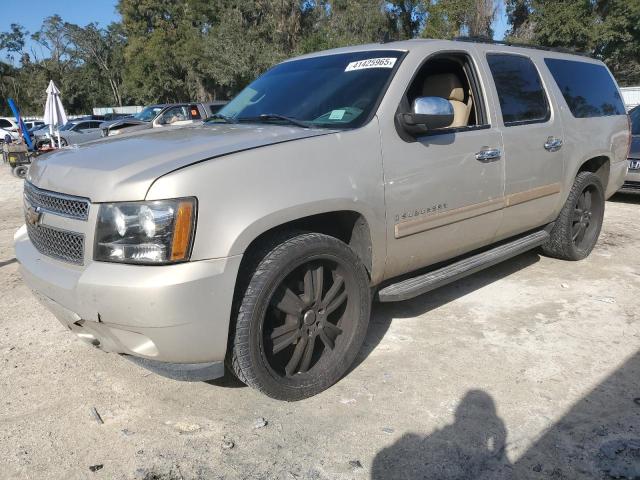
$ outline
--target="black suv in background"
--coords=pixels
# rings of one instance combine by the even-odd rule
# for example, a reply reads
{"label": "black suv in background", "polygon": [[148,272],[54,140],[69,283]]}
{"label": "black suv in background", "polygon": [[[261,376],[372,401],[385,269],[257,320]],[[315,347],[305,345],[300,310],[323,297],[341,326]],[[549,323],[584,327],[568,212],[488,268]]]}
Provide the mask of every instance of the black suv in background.
{"label": "black suv in background", "polygon": [[636,106],[629,113],[631,123],[632,139],[628,157],[629,169],[623,186],[621,191],[626,192],[631,192],[640,193],[640,106]]}

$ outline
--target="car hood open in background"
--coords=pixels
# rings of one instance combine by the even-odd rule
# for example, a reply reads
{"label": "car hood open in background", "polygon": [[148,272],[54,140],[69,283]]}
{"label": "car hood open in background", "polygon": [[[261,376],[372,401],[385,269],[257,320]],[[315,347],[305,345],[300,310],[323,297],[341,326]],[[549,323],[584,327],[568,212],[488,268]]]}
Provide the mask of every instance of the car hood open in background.
{"label": "car hood open in background", "polygon": [[245,150],[283,142],[336,132],[324,129],[307,129],[277,125],[235,124],[217,124],[153,130],[113,137],[88,143],[78,147],[65,148],[53,153],[41,156],[31,166],[28,179],[39,188],[88,198],[93,202],[132,201],[143,200],[150,186],[158,177],[197,162]]}

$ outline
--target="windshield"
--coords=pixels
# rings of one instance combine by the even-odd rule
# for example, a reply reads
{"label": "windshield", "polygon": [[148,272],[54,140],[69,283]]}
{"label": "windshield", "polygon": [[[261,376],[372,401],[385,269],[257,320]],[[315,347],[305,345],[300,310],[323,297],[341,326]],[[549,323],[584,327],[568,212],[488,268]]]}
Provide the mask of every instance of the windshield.
{"label": "windshield", "polygon": [[369,118],[393,73],[403,52],[381,50],[330,55],[286,62],[276,66],[260,77],[243,90],[228,104],[218,112],[218,116],[240,122],[265,121],[276,123],[292,123],[276,116],[286,117],[315,127],[352,128],[363,125]]}
{"label": "windshield", "polygon": [[630,114],[632,125],[632,134],[635,135],[640,135],[640,106],[635,108],[630,112]]}
{"label": "windshield", "polygon": [[140,121],[149,122],[153,120],[162,110],[162,107],[158,106],[151,106],[145,108],[141,111],[132,116]]}

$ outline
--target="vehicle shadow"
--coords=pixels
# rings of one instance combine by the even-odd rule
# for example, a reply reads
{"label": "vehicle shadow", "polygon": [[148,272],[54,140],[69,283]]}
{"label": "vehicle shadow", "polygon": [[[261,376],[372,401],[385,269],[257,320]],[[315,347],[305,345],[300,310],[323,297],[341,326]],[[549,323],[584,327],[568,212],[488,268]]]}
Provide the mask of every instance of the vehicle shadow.
{"label": "vehicle shadow", "polygon": [[492,267],[413,299],[400,302],[388,303],[374,302],[368,330],[363,346],[357,358],[347,374],[356,369],[375,349],[382,340],[394,319],[414,318],[441,307],[485,286],[507,277],[540,261],[539,255],[535,250],[523,254]]}
{"label": "vehicle shadow", "polygon": [[[368,330],[363,345],[356,359],[345,375],[349,375],[353,371],[372,353],[384,337],[393,319],[411,318],[425,314],[500,279],[507,277],[538,262],[540,257],[535,251],[531,251],[453,283],[411,300],[393,303],[374,302],[372,309]],[[225,376],[217,379],[204,382],[213,386],[229,388],[241,388],[246,386],[225,366]]]}
{"label": "vehicle shadow", "polygon": [[0,268],[5,267],[3,266],[9,265],[15,263],[17,263],[17,259],[15,258],[11,258],[11,259],[4,261],[0,261]]}
{"label": "vehicle shadow", "polygon": [[619,203],[640,204],[640,194],[618,192],[608,199],[608,201]]}
{"label": "vehicle shadow", "polygon": [[398,480],[429,479],[447,480],[490,479],[598,479],[617,478],[640,479],[640,350],[618,369],[572,407],[559,421],[554,424],[513,464],[505,453],[508,434],[504,423],[496,414],[495,402],[489,394],[480,390],[469,391],[461,400],[456,410],[454,423],[427,436],[407,432],[396,442],[378,452],[373,461],[371,476],[373,480]]}

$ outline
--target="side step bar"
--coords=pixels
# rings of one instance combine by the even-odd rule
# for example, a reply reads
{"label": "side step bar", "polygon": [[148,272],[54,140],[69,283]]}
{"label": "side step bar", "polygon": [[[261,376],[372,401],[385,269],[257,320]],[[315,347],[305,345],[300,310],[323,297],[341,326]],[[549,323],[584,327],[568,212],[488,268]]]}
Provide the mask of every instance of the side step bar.
{"label": "side step bar", "polygon": [[378,292],[380,302],[392,302],[410,299],[433,290],[525,252],[541,245],[547,241],[550,234],[543,229],[486,251],[458,261],[446,266],[415,277],[403,280],[385,287]]}

